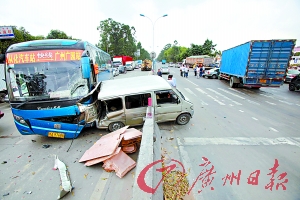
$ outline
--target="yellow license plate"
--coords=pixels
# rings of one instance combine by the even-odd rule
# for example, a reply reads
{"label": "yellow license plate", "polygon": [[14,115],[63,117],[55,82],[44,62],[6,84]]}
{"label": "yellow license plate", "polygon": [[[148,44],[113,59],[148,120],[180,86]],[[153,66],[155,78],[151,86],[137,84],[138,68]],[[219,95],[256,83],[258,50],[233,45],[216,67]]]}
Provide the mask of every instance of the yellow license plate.
{"label": "yellow license plate", "polygon": [[260,83],[266,83],[267,80],[259,80]]}
{"label": "yellow license plate", "polygon": [[66,137],[65,136],[65,134],[64,133],[52,132],[48,132],[48,137],[62,138]]}

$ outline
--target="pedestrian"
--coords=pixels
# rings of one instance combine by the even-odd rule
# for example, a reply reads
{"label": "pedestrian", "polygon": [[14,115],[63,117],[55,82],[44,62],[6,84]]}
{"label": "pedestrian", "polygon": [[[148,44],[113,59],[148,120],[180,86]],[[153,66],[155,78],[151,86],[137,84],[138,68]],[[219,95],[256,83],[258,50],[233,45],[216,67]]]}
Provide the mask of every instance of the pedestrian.
{"label": "pedestrian", "polygon": [[205,67],[202,63],[202,76],[205,72]]}
{"label": "pedestrian", "polygon": [[158,69],[157,75],[161,77],[162,77],[162,73],[160,69]]}
{"label": "pedestrian", "polygon": [[184,77],[187,78],[188,78],[188,74],[189,70],[188,66],[185,66],[184,73]]}
{"label": "pedestrian", "polygon": [[174,77],[173,79],[173,75],[168,75],[168,80],[167,81],[171,86],[176,88],[176,81]]}
{"label": "pedestrian", "polygon": [[194,67],[194,76],[197,76],[197,71],[196,70],[198,66],[198,65],[197,63]]}
{"label": "pedestrian", "polygon": [[199,79],[200,69],[199,65],[198,64],[196,69],[197,79]]}
{"label": "pedestrian", "polygon": [[203,71],[202,65],[204,64],[200,63],[199,65],[200,71],[200,77],[202,77]]}
{"label": "pedestrian", "polygon": [[180,74],[182,78],[183,76],[184,71],[183,73],[184,65],[184,63],[180,68]]}

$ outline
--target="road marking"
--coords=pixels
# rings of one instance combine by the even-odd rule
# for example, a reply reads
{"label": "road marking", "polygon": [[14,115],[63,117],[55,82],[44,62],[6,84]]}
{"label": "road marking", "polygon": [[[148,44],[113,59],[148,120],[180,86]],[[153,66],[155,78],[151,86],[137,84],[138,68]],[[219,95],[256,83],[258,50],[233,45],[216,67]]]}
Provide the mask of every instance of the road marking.
{"label": "road marking", "polygon": [[238,105],[243,105],[239,103],[235,101],[234,101],[228,97],[210,88],[205,88],[208,90],[215,93],[216,94],[223,97],[224,98],[228,100],[233,102],[234,103]]}
{"label": "road marking", "polygon": [[274,99],[274,97],[273,96],[269,96],[264,94],[260,94],[260,95],[270,98]]}
{"label": "road marking", "polygon": [[184,88],[185,90],[191,94],[193,94],[194,96],[198,96],[196,94],[192,92],[189,88]]}
{"label": "road marking", "polygon": [[243,110],[239,110],[241,112],[245,112]]}
{"label": "road marking", "polygon": [[229,88],[227,89],[231,90],[240,94],[246,95],[248,95],[242,92],[232,88]]}
{"label": "road marking", "polygon": [[221,105],[226,105],[215,98],[210,95],[206,95],[211,98],[215,101]]}
{"label": "road marking", "polygon": [[[90,197],[90,200],[100,200],[102,195],[103,195],[103,192],[105,187],[108,182],[109,180],[110,182],[110,177],[109,177],[111,173],[107,173],[106,171],[102,170],[102,174],[101,174],[99,179],[95,187],[93,192]],[[104,197],[106,196],[105,194]]]}
{"label": "road marking", "polygon": [[198,85],[187,79],[186,78],[187,81],[194,85],[198,87]]}
{"label": "road marking", "polygon": [[[178,148],[179,146],[179,152],[181,159],[183,165],[185,169],[189,175],[187,177],[189,184],[190,185],[192,185],[197,177],[194,172],[193,167],[191,163],[190,157],[188,153],[185,151],[184,147],[181,142],[179,138],[177,138]],[[200,184],[195,184],[195,185],[192,191],[191,191],[194,197],[202,197],[202,194],[198,194],[198,192],[201,188],[200,189]]]}
{"label": "road marking", "polygon": [[272,131],[277,132],[279,131],[271,127],[269,127]]}
{"label": "road marking", "polygon": [[257,121],[258,119],[254,117],[251,118]]}
{"label": "road marking", "polygon": [[180,145],[185,145],[189,146],[200,145],[234,145],[249,146],[270,145],[283,145],[285,144],[300,147],[300,137],[296,138],[290,137],[270,138],[256,137],[233,137],[213,138],[203,138],[187,137],[182,139],[184,141],[179,144]]}
{"label": "road marking", "polygon": [[277,105],[274,103],[270,103],[272,102],[264,101],[267,103],[273,105]]}
{"label": "road marking", "polygon": [[254,101],[248,100],[247,100],[249,103],[257,105],[261,105],[260,104]]}
{"label": "road marking", "polygon": [[230,92],[225,90],[221,88],[217,88],[220,90],[224,92],[232,95],[244,100],[245,98]]}
{"label": "road marking", "polygon": [[300,104],[295,104],[298,106],[300,106]]}
{"label": "road marking", "polygon": [[280,100],[278,101],[289,105],[293,105],[293,103],[288,102]]}
{"label": "road marking", "polygon": [[206,92],[199,88],[194,88],[203,94],[208,94]]}

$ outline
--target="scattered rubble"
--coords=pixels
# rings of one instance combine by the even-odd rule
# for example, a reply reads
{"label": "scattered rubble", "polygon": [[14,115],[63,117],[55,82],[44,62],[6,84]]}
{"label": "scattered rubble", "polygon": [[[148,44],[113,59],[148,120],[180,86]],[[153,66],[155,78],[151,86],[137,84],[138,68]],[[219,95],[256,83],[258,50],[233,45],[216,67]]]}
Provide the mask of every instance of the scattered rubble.
{"label": "scattered rubble", "polygon": [[127,128],[130,126],[126,126],[122,128],[101,137],[93,146],[88,149],[80,159],[79,162],[85,162],[85,166],[89,166],[97,164],[103,162],[103,167],[105,171],[110,172],[115,171],[117,176],[121,178],[132,169],[136,166],[136,162],[125,153],[132,153],[136,152],[139,147],[141,142],[142,132],[134,128]]}

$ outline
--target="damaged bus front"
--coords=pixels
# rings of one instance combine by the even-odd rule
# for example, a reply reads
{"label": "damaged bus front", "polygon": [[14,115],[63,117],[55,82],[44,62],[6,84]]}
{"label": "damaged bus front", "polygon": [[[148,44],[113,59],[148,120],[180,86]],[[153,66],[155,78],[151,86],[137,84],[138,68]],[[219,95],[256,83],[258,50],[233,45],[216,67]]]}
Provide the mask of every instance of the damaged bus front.
{"label": "damaged bus front", "polygon": [[86,105],[83,110],[87,110],[95,104],[91,103],[97,100],[97,96],[89,95],[95,93],[100,84],[96,84],[103,80],[107,80],[112,78],[111,63],[111,56],[88,42],[71,40],[39,40],[15,44],[9,47],[5,57],[6,61],[5,72],[9,99],[16,127],[22,135],[31,135],[36,134],[50,137],[63,138],[77,138],[83,128],[94,125],[94,118],[97,113],[89,112],[88,116],[85,115],[86,112],[80,110],[77,104]]}

